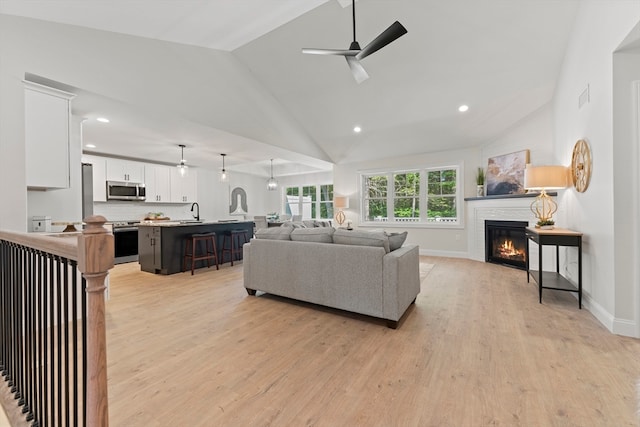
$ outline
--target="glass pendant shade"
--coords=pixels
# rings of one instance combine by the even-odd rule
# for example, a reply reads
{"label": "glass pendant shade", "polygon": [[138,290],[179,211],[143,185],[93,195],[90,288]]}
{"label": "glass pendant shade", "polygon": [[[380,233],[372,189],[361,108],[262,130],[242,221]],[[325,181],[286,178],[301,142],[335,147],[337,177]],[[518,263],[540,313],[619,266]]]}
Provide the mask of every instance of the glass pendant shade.
{"label": "glass pendant shade", "polygon": [[278,185],[277,181],[273,176],[273,159],[271,159],[271,166],[270,170],[271,172],[269,180],[267,182],[267,188],[269,191],[273,191],[277,189]]}
{"label": "glass pendant shade", "polygon": [[188,171],[188,166],[186,165],[186,161],[184,158],[184,151],[185,145],[183,144],[178,145],[181,149],[181,158],[180,162],[175,166],[177,167],[181,177],[183,177],[187,175]]}
{"label": "glass pendant shade", "polygon": [[222,158],[222,169],[220,173],[220,177],[219,178],[220,182],[228,182],[229,180],[229,175],[225,168],[225,160],[226,154],[221,154]]}

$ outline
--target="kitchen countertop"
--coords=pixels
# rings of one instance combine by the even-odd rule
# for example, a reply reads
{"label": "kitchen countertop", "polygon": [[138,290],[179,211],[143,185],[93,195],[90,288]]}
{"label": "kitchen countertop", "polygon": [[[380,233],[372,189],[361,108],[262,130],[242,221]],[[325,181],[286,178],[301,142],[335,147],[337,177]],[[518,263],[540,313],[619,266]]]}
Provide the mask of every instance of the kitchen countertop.
{"label": "kitchen countertop", "polygon": [[211,220],[203,220],[199,221],[193,220],[166,220],[156,221],[150,220],[148,221],[142,221],[136,225],[140,226],[163,227],[173,227],[192,226],[199,225],[222,224],[229,224],[250,222],[252,221],[240,220],[219,220],[215,221]]}

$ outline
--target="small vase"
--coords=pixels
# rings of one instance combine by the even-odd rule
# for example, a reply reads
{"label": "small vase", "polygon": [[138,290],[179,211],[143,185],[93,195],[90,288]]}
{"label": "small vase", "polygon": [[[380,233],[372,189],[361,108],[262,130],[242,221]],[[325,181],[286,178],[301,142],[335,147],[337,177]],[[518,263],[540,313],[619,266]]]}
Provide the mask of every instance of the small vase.
{"label": "small vase", "polygon": [[484,197],[484,185],[477,185],[477,197]]}

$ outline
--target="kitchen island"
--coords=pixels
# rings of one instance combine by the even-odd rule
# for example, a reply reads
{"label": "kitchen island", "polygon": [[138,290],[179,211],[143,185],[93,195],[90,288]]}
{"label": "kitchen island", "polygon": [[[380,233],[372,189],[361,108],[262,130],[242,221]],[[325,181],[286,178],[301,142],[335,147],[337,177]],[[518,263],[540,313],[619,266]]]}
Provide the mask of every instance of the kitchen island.
{"label": "kitchen island", "polygon": [[[218,260],[220,264],[231,261],[228,254],[223,258],[222,253],[224,234],[232,230],[242,230],[247,231],[249,236],[253,236],[254,223],[250,221],[145,221],[138,224],[138,240],[139,262],[142,271],[167,275],[181,272],[184,253],[185,240],[193,234],[215,232]],[[206,261],[197,261],[196,268],[206,267]]]}

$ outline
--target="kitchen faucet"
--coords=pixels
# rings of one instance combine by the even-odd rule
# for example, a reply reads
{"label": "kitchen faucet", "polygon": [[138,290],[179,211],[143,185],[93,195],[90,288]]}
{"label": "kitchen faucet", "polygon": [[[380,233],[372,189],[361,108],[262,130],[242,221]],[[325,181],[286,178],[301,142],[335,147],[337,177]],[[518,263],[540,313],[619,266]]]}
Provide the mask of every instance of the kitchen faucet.
{"label": "kitchen faucet", "polygon": [[194,207],[196,207],[196,213],[194,216],[194,218],[198,221],[200,220],[199,209],[199,204],[196,202],[194,202],[191,207],[191,212],[195,211],[194,210]]}

